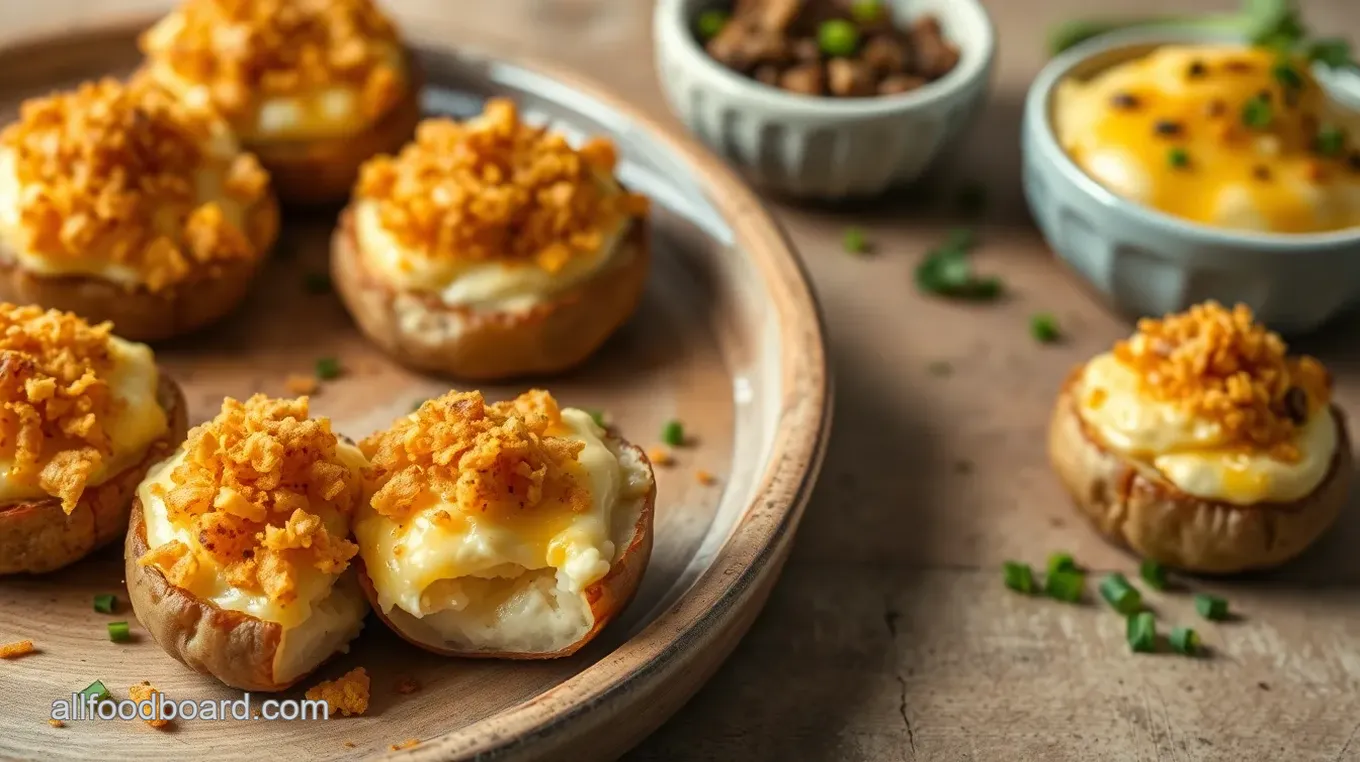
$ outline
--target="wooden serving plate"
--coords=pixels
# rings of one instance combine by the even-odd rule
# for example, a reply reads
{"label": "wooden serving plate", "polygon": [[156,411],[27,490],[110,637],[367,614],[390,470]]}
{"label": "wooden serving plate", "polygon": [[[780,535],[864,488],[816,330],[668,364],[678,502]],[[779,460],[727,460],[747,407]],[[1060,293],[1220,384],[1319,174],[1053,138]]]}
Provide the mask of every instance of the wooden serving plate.
{"label": "wooden serving plate", "polygon": [[[31,637],[41,652],[0,664],[0,757],[110,759],[306,759],[384,755],[415,759],[607,759],[621,754],[669,716],[709,677],[753,621],[779,572],[821,461],[829,425],[829,380],[817,307],[794,252],[754,195],[702,148],[569,75],[423,46],[428,110],[467,115],[490,93],[512,95],[530,116],[577,135],[608,134],[619,143],[622,181],[654,199],[656,263],[638,316],[582,369],[562,377],[483,389],[498,399],[535,384],[548,387],[567,405],[605,409],[623,434],[646,447],[655,444],[664,420],[678,418],[694,438],[670,467],[660,468],[655,551],[638,597],[598,640],[574,657],[539,664],[444,659],[418,651],[396,638],[372,617],[352,650],[284,697],[300,697],[305,687],[363,665],[374,681],[367,715],[321,721],[180,721],[167,733],[134,721],[46,723],[52,703],[100,678],[119,699],[136,681],[149,680],[171,699],[238,699],[241,694],[188,670],[162,652],[133,621],[133,643],[109,643],[105,622],[133,618],[126,602],[119,548],[110,548],[53,576],[0,579],[0,643]],[[276,254],[247,303],[220,327],[158,348],[159,360],[186,388],[192,423],[213,415],[224,395],[283,394],[286,373],[310,373],[316,357],[337,356],[347,372],[314,397],[314,411],[333,417],[337,430],[358,438],[378,429],[449,384],[401,370],[361,338],[334,295],[309,295],[302,284],[308,272],[323,272],[333,212],[285,216],[285,230]],[[10,121],[20,100],[104,74],[125,75],[138,61],[133,39],[147,19],[88,32],[28,41],[0,49],[0,121]],[[121,606],[113,617],[92,611],[92,597],[118,592]],[[407,696],[393,690],[406,677],[423,686]],[[699,483],[698,468],[718,476],[716,486]],[[421,742],[409,750],[388,750],[410,738]]]}

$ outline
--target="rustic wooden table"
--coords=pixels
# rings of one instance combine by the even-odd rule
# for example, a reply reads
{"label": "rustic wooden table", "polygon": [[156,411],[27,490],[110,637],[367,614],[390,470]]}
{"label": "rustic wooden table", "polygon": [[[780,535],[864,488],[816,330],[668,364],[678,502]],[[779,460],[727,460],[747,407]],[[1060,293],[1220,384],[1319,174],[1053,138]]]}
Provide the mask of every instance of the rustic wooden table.
{"label": "rustic wooden table", "polygon": [[[1022,94],[1043,61],[1043,33],[1051,22],[1077,14],[1164,11],[1235,4],[1183,0],[987,0],[1002,42],[993,97],[963,152],[919,190],[850,208],[813,208],[771,203],[808,264],[825,309],[837,380],[835,431],[821,481],[782,579],[753,630],[709,685],[671,721],[627,757],[632,760],[1360,760],[1360,512],[1353,511],[1306,557],[1273,574],[1193,585],[1228,596],[1242,620],[1220,625],[1198,622],[1186,594],[1152,597],[1166,622],[1195,622],[1214,654],[1206,659],[1128,653],[1121,619],[1097,605],[1074,606],[1016,596],[1001,588],[999,566],[1004,558],[1041,563],[1049,550],[1066,549],[1095,570],[1135,570],[1135,559],[1102,543],[1070,510],[1044,460],[1043,432],[1051,400],[1068,368],[1130,330],[1056,266],[1027,216],[1020,191],[1018,137]],[[666,112],[651,65],[650,2],[629,0],[387,0],[408,28],[509,55],[527,55],[575,67],[660,115]],[[1003,276],[1011,294],[998,304],[963,306],[922,298],[911,285],[912,266],[953,224],[947,202],[964,181],[981,181],[990,189],[978,266]],[[0,37],[162,4],[145,0],[3,0]],[[1333,365],[1342,404],[1360,410],[1360,353],[1352,348],[1360,318],[1351,318],[1300,344]],[[1306,0],[1307,21],[1316,29],[1360,39],[1355,0]],[[1039,346],[1027,335],[1027,317],[1037,309],[1055,312],[1069,338],[1059,346]],[[866,229],[877,250],[871,258],[852,258],[840,249],[840,232],[850,223]]]}

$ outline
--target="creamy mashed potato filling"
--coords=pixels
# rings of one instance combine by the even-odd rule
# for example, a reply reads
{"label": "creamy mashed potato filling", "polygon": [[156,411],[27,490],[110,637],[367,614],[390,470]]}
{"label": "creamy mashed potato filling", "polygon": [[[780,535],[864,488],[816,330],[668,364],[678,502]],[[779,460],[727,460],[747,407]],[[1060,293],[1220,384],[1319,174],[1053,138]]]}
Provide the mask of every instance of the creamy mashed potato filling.
{"label": "creamy mashed potato filling", "polygon": [[1163,319],[1140,321],[1138,334],[1087,362],[1074,388],[1078,414],[1106,447],[1151,466],[1182,491],[1192,495],[1241,505],[1298,500],[1312,493],[1330,472],[1338,445],[1338,425],[1329,406],[1330,385],[1325,370],[1311,357],[1288,357],[1282,339],[1253,322],[1251,312],[1242,305],[1230,311],[1212,302]]}
{"label": "creamy mashed potato filling", "polygon": [[1070,79],[1059,85],[1051,114],[1060,145],[1079,166],[1114,193],[1184,219],[1220,227],[1263,232],[1304,233],[1337,230],[1360,225],[1360,116],[1331,99],[1311,75],[1306,60],[1280,60],[1274,51],[1238,46],[1163,46],[1140,58],[1114,65],[1085,81]]}
{"label": "creamy mashed potato filling", "polygon": [[569,408],[560,411],[560,422],[553,423],[546,434],[569,444],[575,455],[559,472],[572,482],[572,500],[548,498],[511,512],[470,509],[447,484],[421,487],[411,499],[412,510],[403,517],[387,516],[366,505],[357,514],[354,531],[381,610],[405,633],[441,648],[550,652],[574,643],[591,629],[595,621],[584,591],[605,577],[631,541],[644,498],[650,487],[650,476],[644,464],[605,441],[603,432],[586,412]]}

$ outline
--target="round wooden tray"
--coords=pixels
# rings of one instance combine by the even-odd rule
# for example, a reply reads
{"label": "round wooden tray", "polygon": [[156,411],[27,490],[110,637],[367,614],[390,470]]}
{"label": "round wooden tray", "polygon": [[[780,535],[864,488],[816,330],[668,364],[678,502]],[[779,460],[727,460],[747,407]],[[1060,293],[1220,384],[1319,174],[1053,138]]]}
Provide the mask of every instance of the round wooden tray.
{"label": "round wooden tray", "polygon": [[[566,404],[605,409],[626,437],[653,445],[665,420],[678,417],[697,442],[677,451],[676,465],[658,469],[656,548],[640,592],[623,616],[578,656],[540,664],[444,659],[409,648],[372,617],[351,651],[285,697],[360,665],[374,681],[366,716],[319,721],[181,721],[167,733],[135,721],[46,723],[52,703],[100,678],[121,699],[132,683],[148,679],[172,699],[240,698],[240,693],[185,668],[165,654],[134,623],[132,644],[109,643],[104,623],[133,617],[126,604],[120,548],[111,548],[50,577],[0,579],[0,643],[31,637],[41,652],[0,664],[0,758],[176,759],[185,757],[303,759],[388,754],[392,745],[419,738],[420,744],[392,755],[420,759],[606,759],[620,754],[661,723],[709,677],[753,621],[779,572],[821,460],[829,429],[829,380],[817,307],[797,258],[762,205],[729,171],[693,143],[573,77],[460,52],[420,47],[428,78],[426,110],[461,115],[475,113],[489,93],[513,96],[530,117],[574,135],[607,134],[620,146],[622,181],[654,199],[656,262],[640,314],[583,368],[563,377],[483,389],[498,399],[533,385],[547,386]],[[334,296],[306,294],[305,274],[325,271],[326,241],[335,213],[288,216],[277,253],[248,302],[219,328],[157,348],[159,359],[187,390],[192,423],[213,415],[224,395],[283,394],[286,373],[307,373],[320,356],[340,357],[347,373],[314,396],[314,408],[354,438],[368,434],[449,385],[404,371],[362,340]],[[138,61],[133,39],[147,19],[29,41],[0,48],[0,122],[10,122],[21,99],[102,75],[125,75]],[[119,593],[121,607],[113,617],[91,611],[97,593]],[[421,682],[420,691],[402,696],[393,687],[405,677]],[[700,468],[719,477],[718,485],[705,486],[695,476]]]}

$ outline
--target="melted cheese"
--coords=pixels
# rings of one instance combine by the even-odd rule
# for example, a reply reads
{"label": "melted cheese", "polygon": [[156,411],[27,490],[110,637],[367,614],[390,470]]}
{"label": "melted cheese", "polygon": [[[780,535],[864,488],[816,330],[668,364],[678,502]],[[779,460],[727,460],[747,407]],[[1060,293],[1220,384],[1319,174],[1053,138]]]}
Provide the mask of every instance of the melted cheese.
{"label": "melted cheese", "polygon": [[[591,492],[590,508],[578,513],[563,505],[540,505],[521,516],[497,522],[484,515],[470,515],[426,492],[417,511],[403,526],[363,505],[355,520],[355,534],[365,566],[377,592],[379,604],[385,612],[397,608],[419,618],[446,612],[461,612],[480,604],[495,605],[503,596],[537,576],[546,586],[575,596],[607,574],[618,551],[611,516],[620,498],[634,498],[639,484],[622,471],[618,457],[603,443],[603,432],[585,412],[569,408],[562,411],[566,437],[584,444],[578,458],[579,474]],[[437,522],[431,516],[442,509],[454,516],[453,521]]]}
{"label": "melted cheese", "polygon": [[[1288,92],[1273,74],[1276,62],[1273,52],[1237,46],[1166,47],[1138,59],[1114,66],[1085,82],[1071,80],[1061,83],[1055,99],[1054,124],[1060,144],[1079,166],[1114,193],[1184,219],[1215,226],[1262,232],[1301,233],[1328,231],[1360,226],[1360,168],[1349,155],[1360,142],[1360,117],[1331,101],[1302,64],[1293,67],[1303,86]],[[1313,150],[1320,126],[1348,128],[1347,150],[1337,157],[1323,157]],[[1269,100],[1270,124],[1254,129],[1243,122],[1245,104],[1265,93]],[[1188,163],[1179,167],[1170,160],[1173,148],[1183,150]]]}
{"label": "melted cheese", "polygon": [[[199,573],[183,587],[198,597],[212,602],[221,608],[245,613],[262,620],[279,623],[287,630],[309,621],[316,607],[329,599],[340,575],[323,573],[312,567],[304,567],[298,575],[295,601],[289,604],[280,604],[261,592],[249,591],[230,586],[221,576],[214,561],[202,549],[194,532],[169,518],[164,501],[152,493],[152,486],[158,484],[167,490],[173,488],[171,476],[175,468],[183,461],[184,452],[181,448],[175,455],[153,467],[138,488],[138,496],[142,504],[149,549],[178,539],[198,554]],[[349,533],[349,517],[329,509],[320,515],[330,533],[344,537]],[[341,459],[357,472],[366,466],[366,461],[355,446],[340,441],[338,448]],[[331,603],[328,608],[343,608],[337,603]]]}
{"label": "melted cheese", "polygon": [[[113,365],[106,377],[115,402],[104,425],[110,440],[111,452],[87,483],[87,487],[97,486],[140,460],[150,445],[165,433],[168,427],[167,416],[157,398],[159,374],[151,349],[145,345],[110,337],[110,349]],[[42,497],[47,494],[36,484],[11,484],[7,478],[13,465],[12,461],[0,460],[0,502],[11,502],[20,499]]]}
{"label": "melted cheese", "polygon": [[1283,462],[1265,454],[1224,446],[1225,437],[1218,423],[1192,418],[1174,405],[1148,398],[1140,389],[1138,375],[1108,352],[1088,362],[1077,390],[1080,415],[1105,445],[1127,456],[1147,461],[1175,486],[1189,494],[1243,505],[1294,500],[1310,494],[1327,475],[1337,446],[1337,425],[1328,407],[1322,407],[1298,432],[1299,461]]}

